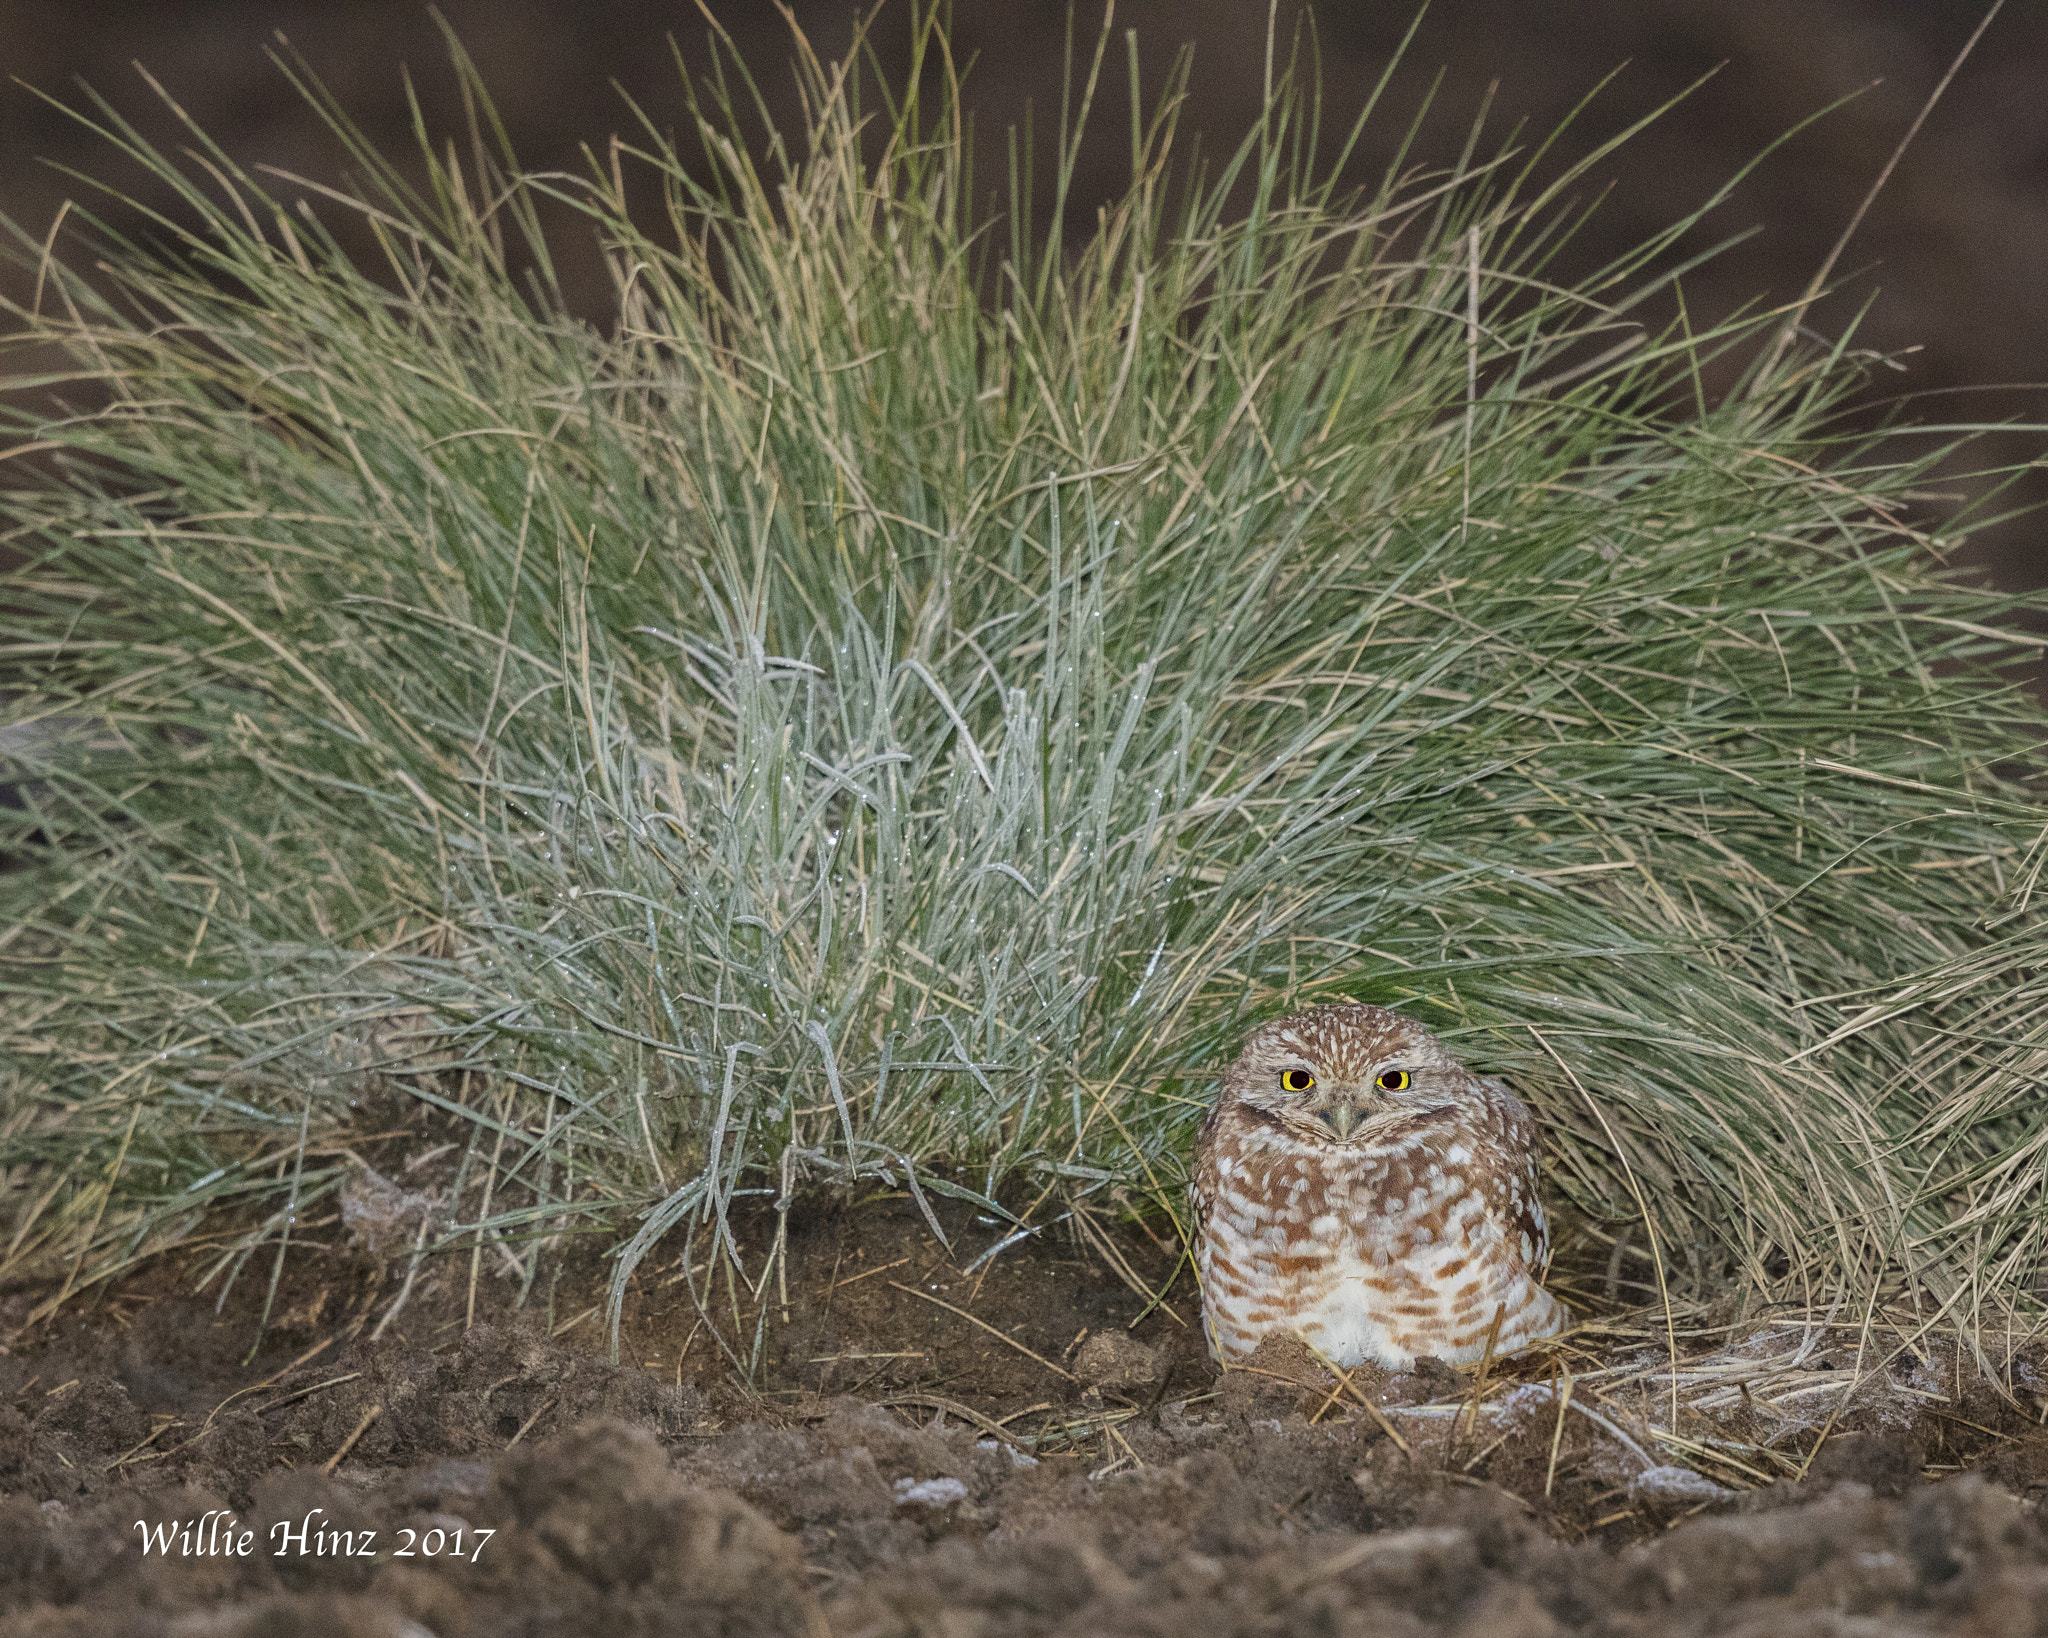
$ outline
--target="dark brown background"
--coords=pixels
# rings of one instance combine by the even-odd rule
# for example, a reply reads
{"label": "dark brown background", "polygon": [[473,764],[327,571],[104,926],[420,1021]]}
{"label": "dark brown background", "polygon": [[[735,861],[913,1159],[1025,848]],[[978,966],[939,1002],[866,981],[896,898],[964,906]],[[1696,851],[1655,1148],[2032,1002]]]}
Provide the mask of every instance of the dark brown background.
{"label": "dark brown background", "polygon": [[[1983,0],[1437,0],[1354,167],[1359,181],[1375,178],[1440,69],[1444,78],[1415,156],[1439,164],[1454,157],[1492,82],[1491,129],[1549,129],[1612,68],[1629,63],[1563,146],[1579,153],[1721,63],[1715,78],[1599,170],[1612,195],[1569,259],[1581,271],[1687,210],[1775,137],[1845,92],[1883,82],[1787,143],[1697,235],[1699,243],[1752,226],[1761,231],[1686,282],[1694,317],[1796,296],[1983,9]],[[1859,340],[1889,353],[1913,347],[1907,373],[1879,372],[1929,420],[2048,420],[2048,393],[2026,385],[2048,377],[2048,5],[2018,0],[1999,18],[1889,184],[1842,266],[1861,273],[1811,320],[1829,334],[1874,295]],[[264,54],[279,30],[303,51],[358,120],[395,152],[410,144],[401,64],[411,70],[434,129],[456,132],[462,116],[435,23],[420,0],[295,5],[281,0],[5,0],[0,5],[0,61],[16,78],[74,101],[82,78],[159,138],[173,125],[130,64],[138,59],[235,156],[331,180],[341,167],[338,151]],[[528,166],[577,168],[578,148],[628,124],[615,81],[664,126],[683,115],[670,34],[693,69],[706,65],[705,21],[685,0],[443,0],[443,11],[476,58]],[[1259,0],[1123,0],[1115,26],[1137,28],[1152,87],[1182,41],[1195,46],[1191,123],[1213,147],[1236,141],[1259,102],[1266,10]],[[955,51],[978,59],[968,84],[985,155],[1032,102],[1041,133],[1056,119],[1066,0],[957,0]],[[76,183],[40,160],[135,182],[79,127],[11,83],[0,94],[0,210],[38,235]],[[1344,124],[1379,74],[1414,14],[1408,0],[1333,0],[1316,11],[1331,122]],[[1075,203],[1077,229],[1124,180],[1127,110],[1119,39]],[[786,113],[793,110],[787,28],[773,5],[722,0],[715,8]],[[1972,553],[2007,586],[2048,586],[2044,523],[2028,517],[1985,532]],[[856,10],[845,0],[798,0],[797,16],[824,52],[843,48]],[[573,234],[565,260],[573,300],[597,314],[609,293],[586,237]],[[910,12],[895,0],[875,32],[885,62],[902,58]],[[2011,462],[2039,454],[2044,440],[2011,434],[1990,441],[1982,456]],[[1099,13],[1083,9],[1077,28],[1089,37]],[[1282,0],[1283,42],[1297,7]]]}

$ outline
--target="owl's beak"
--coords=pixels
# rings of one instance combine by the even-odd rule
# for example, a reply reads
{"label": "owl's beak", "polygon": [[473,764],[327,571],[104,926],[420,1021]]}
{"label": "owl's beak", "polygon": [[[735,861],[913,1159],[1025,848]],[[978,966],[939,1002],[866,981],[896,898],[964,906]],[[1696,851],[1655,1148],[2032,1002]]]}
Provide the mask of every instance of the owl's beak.
{"label": "owl's beak", "polygon": [[1336,1104],[1321,1112],[1321,1118],[1340,1140],[1348,1138],[1361,1120],[1361,1112],[1355,1104],[1348,1101]]}

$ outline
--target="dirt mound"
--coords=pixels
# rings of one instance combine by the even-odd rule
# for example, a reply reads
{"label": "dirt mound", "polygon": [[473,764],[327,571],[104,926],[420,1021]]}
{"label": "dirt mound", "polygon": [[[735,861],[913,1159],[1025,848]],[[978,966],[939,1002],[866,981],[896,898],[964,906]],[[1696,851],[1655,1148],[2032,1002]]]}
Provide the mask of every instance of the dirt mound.
{"label": "dirt mound", "polygon": [[[1715,1512],[1625,1549],[1556,1539],[1519,1498],[1405,1456],[1371,1420],[1313,1425],[1299,1411],[1198,1420],[1175,1402],[1151,1424],[1125,1423],[1130,1462],[1114,1473],[1032,1455],[940,1414],[922,1426],[858,1400],[815,1404],[790,1426],[753,1423],[694,1438],[676,1431],[684,1407],[671,1400],[499,1452],[434,1454],[417,1438],[411,1464],[270,1471],[240,1501],[175,1477],[103,1487],[85,1499],[0,1500],[0,1634],[333,1634],[337,1638],[506,1634],[840,1634],[847,1638],[1052,1634],[1466,1634],[1519,1638],[1568,1632],[1631,1634],[2048,1634],[2048,1542],[2024,1502],[1973,1474],[1939,1485],[1916,1484],[1906,1440],[1851,1439],[1807,1481],[1706,1498]],[[449,1427],[474,1430],[480,1413],[458,1388]],[[109,1429],[116,1389],[96,1392],[87,1422]]]}
{"label": "dirt mound", "polygon": [[[993,1635],[1053,1632],[1160,1635],[1319,1632],[1526,1638],[1566,1632],[1673,1634],[2032,1632],[2048,1604],[2048,1549],[2015,1500],[1974,1479],[1920,1493],[1911,1504],[1882,1501],[1855,1484],[1766,1512],[1704,1521],[1645,1547],[1615,1553],[1591,1543],[1568,1547],[1547,1535],[1504,1496],[1455,1490],[1398,1499],[1373,1486],[1388,1511],[1413,1513],[1414,1523],[1369,1534],[1330,1531],[1283,1543],[1266,1539],[1264,1521],[1218,1535],[1207,1524],[1175,1528],[1170,1498],[1216,1499],[1246,1485],[1245,1473],[1223,1453],[1207,1453],[1146,1482],[1126,1480],[1088,1512],[1018,1540],[945,1544],[916,1566],[874,1578],[828,1608],[835,1632],[870,1638],[961,1630]],[[1104,1512],[1123,1510],[1133,1491],[1142,1526],[1105,1528]]]}
{"label": "dirt mound", "polygon": [[824,1631],[795,1542],[731,1493],[699,1487],[674,1471],[661,1444],[645,1429],[606,1419],[491,1462],[444,1461],[350,1478],[300,1470],[259,1480],[246,1507],[223,1509],[223,1497],[180,1485],[102,1500],[84,1509],[10,1501],[0,1521],[3,1633],[335,1634],[337,1638],[563,1633],[785,1634]]}
{"label": "dirt mound", "polygon": [[68,1507],[96,1501],[130,1481],[183,1486],[246,1509],[256,1480],[267,1470],[348,1448],[357,1468],[501,1452],[515,1440],[601,1418],[617,1418],[667,1439],[714,1424],[699,1392],[554,1346],[532,1327],[478,1324],[442,1354],[396,1339],[347,1345],[279,1380],[222,1400],[188,1424],[166,1408],[153,1417],[137,1407],[130,1389],[146,1394],[161,1375],[128,1355],[128,1381],[100,1369],[41,1388],[50,1375],[12,1358],[0,1359],[0,1397],[12,1387],[15,1405],[0,1404],[0,1495]]}
{"label": "dirt mound", "polygon": [[[601,1269],[523,1313],[511,1285],[471,1284],[457,1262],[400,1293],[388,1267],[329,1264],[286,1284],[255,1349],[258,1295],[198,1303],[169,1271],[22,1330],[41,1293],[0,1297],[0,1635],[490,1635],[791,1634],[806,1638],[1021,1638],[1028,1634],[1628,1635],[2048,1635],[2048,1546],[2035,1515],[2048,1486],[2048,1431],[2036,1423],[2043,1359],[2015,1357],[2005,1391],[1947,1353],[1863,1361],[1853,1332],[1785,1322],[1701,1328],[1679,1364],[1621,1319],[1590,1322],[1574,1350],[1463,1374],[1426,1360],[1410,1373],[1333,1372],[1298,1342],[1270,1341],[1243,1369],[1214,1370],[1185,1294],[1158,1302],[1064,1246],[1025,1247],[994,1267],[932,1247],[920,1216],[884,1211],[792,1228],[790,1277],[699,1311],[676,1291],[689,1257],[650,1265],[627,1303],[620,1365],[598,1357]],[[1131,1246],[1125,1269],[1164,1282],[1176,1259]]]}

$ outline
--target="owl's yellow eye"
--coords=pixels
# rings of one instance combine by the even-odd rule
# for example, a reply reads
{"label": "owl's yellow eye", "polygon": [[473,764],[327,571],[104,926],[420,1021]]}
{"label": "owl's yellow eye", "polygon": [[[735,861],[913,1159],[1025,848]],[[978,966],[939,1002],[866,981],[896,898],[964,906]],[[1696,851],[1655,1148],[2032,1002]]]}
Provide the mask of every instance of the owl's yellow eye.
{"label": "owl's yellow eye", "polygon": [[1281,1083],[1284,1090],[1294,1093],[1301,1093],[1313,1090],[1316,1084],[1314,1075],[1308,1071],[1300,1069],[1290,1069],[1282,1072]]}
{"label": "owl's yellow eye", "polygon": [[1389,1070],[1377,1076],[1376,1085],[1382,1090],[1391,1092],[1405,1090],[1410,1084],[1409,1072],[1402,1070]]}

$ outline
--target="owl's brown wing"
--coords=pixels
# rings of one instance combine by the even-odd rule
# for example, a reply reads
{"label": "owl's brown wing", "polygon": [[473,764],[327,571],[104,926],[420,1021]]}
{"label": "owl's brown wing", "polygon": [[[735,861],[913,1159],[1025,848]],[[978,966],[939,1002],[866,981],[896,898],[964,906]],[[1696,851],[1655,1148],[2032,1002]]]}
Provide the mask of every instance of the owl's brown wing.
{"label": "owl's brown wing", "polygon": [[1547,1218],[1538,1198],[1539,1172],[1536,1156],[1532,1151],[1524,1162],[1521,1194],[1513,1215],[1518,1247],[1520,1236],[1526,1235],[1531,1249],[1528,1259],[1528,1272],[1540,1280],[1547,1272],[1550,1256],[1550,1233]]}
{"label": "owl's brown wing", "polygon": [[1194,1148],[1188,1195],[1193,1219],[1191,1247],[1200,1244],[1206,1229],[1208,1199],[1215,1187],[1214,1158],[1223,1094],[1219,1094],[1217,1102],[1211,1105],[1198,1126]]}
{"label": "owl's brown wing", "polygon": [[1506,1166],[1503,1212],[1509,1246],[1525,1257],[1529,1274],[1540,1277],[1546,1269],[1550,1258],[1550,1229],[1539,1199],[1542,1135],[1527,1107],[1499,1079],[1485,1078],[1482,1083],[1488,1093],[1492,1117]]}

